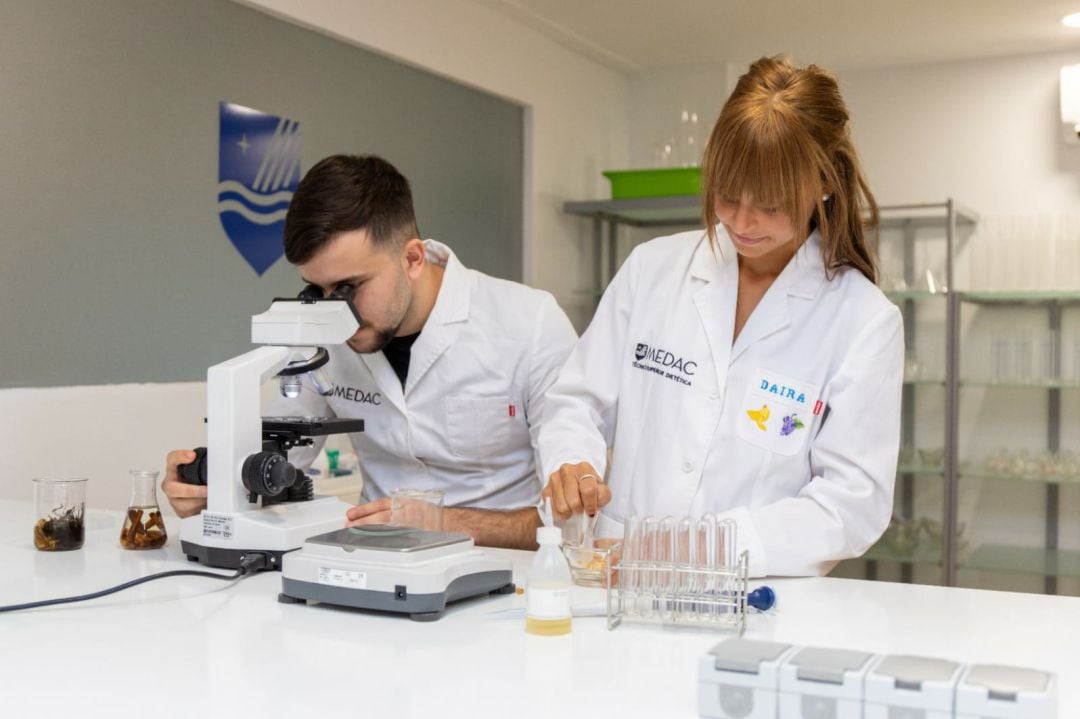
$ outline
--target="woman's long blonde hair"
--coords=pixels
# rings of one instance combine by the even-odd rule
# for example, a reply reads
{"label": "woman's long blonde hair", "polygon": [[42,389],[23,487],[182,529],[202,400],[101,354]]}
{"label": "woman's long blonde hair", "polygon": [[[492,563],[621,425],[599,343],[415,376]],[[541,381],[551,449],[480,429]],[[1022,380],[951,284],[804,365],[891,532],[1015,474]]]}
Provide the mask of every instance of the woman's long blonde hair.
{"label": "woman's long blonde hair", "polygon": [[783,56],[758,59],[739,80],[714,127],[704,154],[702,218],[711,240],[715,243],[716,199],[750,196],[758,207],[774,207],[790,216],[799,230],[816,227],[821,234],[824,265],[830,275],[843,266],[854,267],[874,283],[877,276],[876,257],[866,235],[878,222],[878,207],[862,172],[849,130],[849,114],[834,76],[814,65],[799,69]]}

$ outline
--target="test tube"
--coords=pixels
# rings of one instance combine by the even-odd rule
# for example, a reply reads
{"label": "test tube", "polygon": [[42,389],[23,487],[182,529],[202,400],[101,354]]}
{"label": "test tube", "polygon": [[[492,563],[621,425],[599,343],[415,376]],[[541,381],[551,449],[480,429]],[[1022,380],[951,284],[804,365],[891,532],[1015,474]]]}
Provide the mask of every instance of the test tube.
{"label": "test tube", "polygon": [[673,608],[673,600],[677,590],[675,586],[676,523],[673,517],[668,516],[661,519],[659,533],[659,582],[658,593],[661,599],[660,608],[665,618],[669,618]]}
{"label": "test tube", "polygon": [[640,584],[639,567],[641,555],[641,519],[635,514],[631,514],[624,523],[624,534],[618,584],[626,601],[632,603]]}
{"label": "test tube", "polygon": [[1037,379],[1041,382],[1053,385],[1060,381],[1060,369],[1058,365],[1058,350],[1057,333],[1054,329],[1050,329],[1040,336],[1040,352],[1038,372],[1039,375]]}
{"label": "test tube", "polygon": [[718,565],[716,534],[717,530],[716,517],[710,513],[706,513],[699,522],[699,532],[701,536],[704,553],[702,557],[702,581],[700,588],[704,601],[699,607],[699,618],[711,622],[714,618],[714,613],[717,587],[715,571]]}
{"label": "test tube", "polygon": [[1018,340],[1017,367],[1018,381],[1023,384],[1032,382],[1032,351],[1033,347],[1032,332],[1030,328],[1022,329]]}
{"label": "test tube", "polygon": [[1073,338],[1072,358],[1073,366],[1073,380],[1074,384],[1080,386],[1080,331]]}
{"label": "test tube", "polygon": [[717,591],[723,599],[722,603],[717,605],[716,618],[722,621],[727,620],[735,610],[735,604],[738,600],[737,572],[736,567],[737,562],[736,553],[736,523],[731,518],[719,521],[717,535],[717,556],[724,571],[719,575]]}
{"label": "test tube", "polygon": [[679,618],[684,618],[690,610],[691,606],[690,596],[692,595],[694,583],[693,564],[693,550],[695,538],[694,524],[689,516],[684,516],[679,523],[677,531],[676,562],[676,589],[679,599],[676,609]]}
{"label": "test tube", "polygon": [[658,553],[658,545],[659,531],[657,518],[648,515],[642,522],[642,553],[639,572],[640,578],[640,592],[637,603],[638,613],[645,617],[651,616],[655,603],[656,585],[655,570]]}
{"label": "test tube", "polygon": [[722,565],[725,569],[734,570],[737,563],[736,522],[731,519],[725,519],[720,522],[720,530],[718,534],[720,544],[717,556],[721,557]]}

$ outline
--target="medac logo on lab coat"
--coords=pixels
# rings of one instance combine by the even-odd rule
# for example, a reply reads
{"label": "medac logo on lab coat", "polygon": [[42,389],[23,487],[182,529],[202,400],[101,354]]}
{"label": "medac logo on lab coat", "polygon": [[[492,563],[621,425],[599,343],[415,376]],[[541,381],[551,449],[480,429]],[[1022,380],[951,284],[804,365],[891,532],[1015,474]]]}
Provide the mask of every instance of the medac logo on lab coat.
{"label": "medac logo on lab coat", "polygon": [[684,358],[662,348],[652,347],[645,343],[637,343],[634,352],[635,360],[632,364],[635,368],[645,370],[687,386],[692,385],[691,377],[695,374],[698,363]]}

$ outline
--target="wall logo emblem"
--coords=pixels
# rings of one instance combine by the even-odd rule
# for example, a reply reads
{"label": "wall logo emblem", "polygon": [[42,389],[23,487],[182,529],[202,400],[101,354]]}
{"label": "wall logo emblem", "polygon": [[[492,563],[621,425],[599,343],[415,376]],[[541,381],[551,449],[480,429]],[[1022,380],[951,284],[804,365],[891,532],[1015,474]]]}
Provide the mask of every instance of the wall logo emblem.
{"label": "wall logo emblem", "polygon": [[298,122],[268,114],[232,103],[220,102],[218,213],[223,228],[230,241],[248,264],[260,276],[284,254],[283,240],[284,218],[300,177],[300,135]]}

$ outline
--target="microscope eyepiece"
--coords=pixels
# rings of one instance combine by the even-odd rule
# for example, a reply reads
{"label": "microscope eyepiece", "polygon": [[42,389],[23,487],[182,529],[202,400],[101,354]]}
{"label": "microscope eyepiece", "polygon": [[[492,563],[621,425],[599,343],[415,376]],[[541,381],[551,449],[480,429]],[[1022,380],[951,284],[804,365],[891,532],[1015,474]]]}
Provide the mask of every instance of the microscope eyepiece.
{"label": "microscope eyepiece", "polygon": [[347,301],[351,303],[355,295],[356,290],[355,286],[344,283],[336,286],[328,295],[324,295],[322,288],[315,284],[309,284],[297,294],[297,298],[304,300],[320,300],[324,299],[343,300]]}
{"label": "microscope eyepiece", "polygon": [[340,284],[327,297],[327,299],[338,299],[347,301],[351,304],[354,298],[356,291],[356,287],[348,284]]}
{"label": "microscope eyepiece", "polygon": [[314,284],[309,284],[297,294],[298,299],[312,300],[323,299],[323,294],[322,289],[318,286]]}

